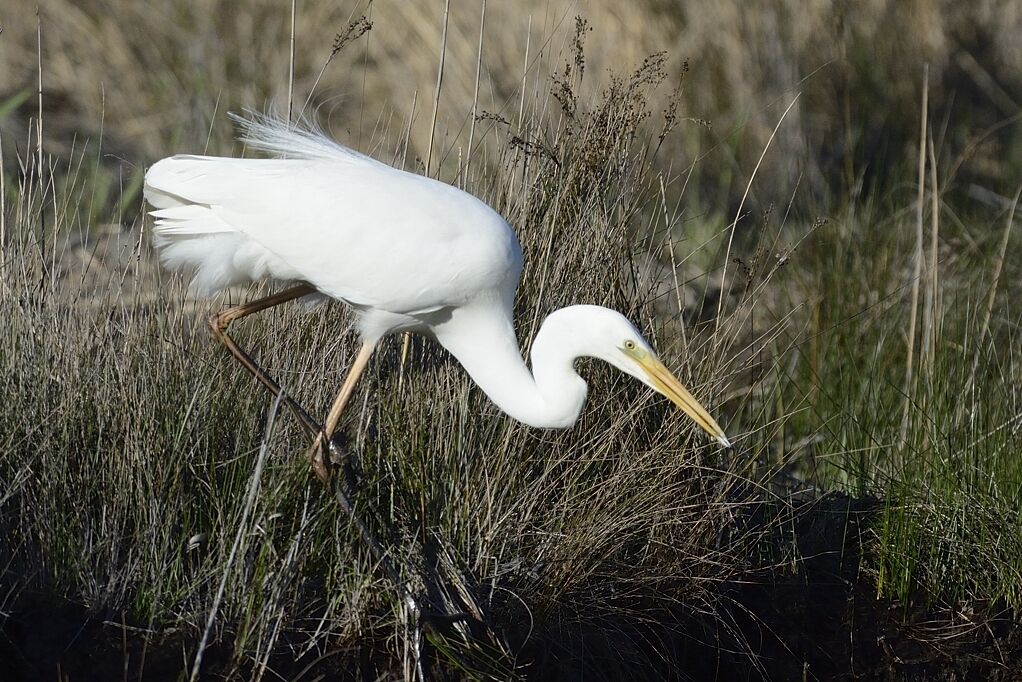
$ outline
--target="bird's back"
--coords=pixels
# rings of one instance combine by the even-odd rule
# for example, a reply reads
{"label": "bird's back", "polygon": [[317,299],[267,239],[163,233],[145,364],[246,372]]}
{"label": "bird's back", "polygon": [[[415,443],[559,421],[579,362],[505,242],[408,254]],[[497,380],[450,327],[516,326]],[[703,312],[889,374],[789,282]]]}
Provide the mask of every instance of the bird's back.
{"label": "bird's back", "polygon": [[172,268],[195,268],[195,284],[206,291],[266,278],[307,281],[325,294],[362,307],[402,314],[414,314],[465,304],[478,295],[512,295],[521,269],[521,251],[514,233],[503,218],[480,200],[447,184],[393,168],[345,148],[315,132],[289,129],[281,122],[263,120],[248,124],[249,142],[288,159],[242,159],[179,155],[156,162],[146,174],[145,197],[155,209],[154,241],[165,264]]}

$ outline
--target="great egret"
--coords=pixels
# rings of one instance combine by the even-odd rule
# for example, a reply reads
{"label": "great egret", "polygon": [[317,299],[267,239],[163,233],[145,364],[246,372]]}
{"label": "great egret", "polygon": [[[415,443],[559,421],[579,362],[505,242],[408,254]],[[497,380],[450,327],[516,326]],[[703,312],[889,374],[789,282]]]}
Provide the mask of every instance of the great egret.
{"label": "great egret", "polygon": [[[209,322],[217,336],[250,371],[275,393],[280,389],[225,333],[231,321],[289,300],[316,293],[346,302],[356,311],[363,344],[318,437],[319,450],[328,443],[344,407],[381,336],[407,330],[427,334],[449,350],[496,405],[512,417],[534,427],[567,428],[576,422],[586,400],[587,384],[575,371],[573,362],[583,355],[602,359],[666,396],[725,447],[731,446],[721,427],[663,364],[637,329],[619,312],[592,305],[572,305],[549,314],[536,335],[531,349],[532,371],[523,360],[512,322],[512,304],[522,267],[522,252],[514,231],[502,217],[479,199],[450,185],[392,167],[340,145],[319,132],[269,117],[237,119],[244,130],[243,142],[278,158],[249,159],[178,155],[156,162],[145,175],[145,196],[156,219],[153,239],[164,265],[172,269],[195,268],[193,286],[210,294],[227,286],[268,279],[303,283],[282,292],[214,315]],[[319,454],[314,459],[317,475],[327,476]],[[305,414],[305,427],[319,429]]]}

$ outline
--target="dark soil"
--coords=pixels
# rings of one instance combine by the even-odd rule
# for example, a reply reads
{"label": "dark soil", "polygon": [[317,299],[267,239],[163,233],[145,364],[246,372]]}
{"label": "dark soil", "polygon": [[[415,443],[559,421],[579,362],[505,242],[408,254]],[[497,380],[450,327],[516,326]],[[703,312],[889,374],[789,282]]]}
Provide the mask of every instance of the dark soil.
{"label": "dark soil", "polygon": [[842,495],[829,495],[794,510],[789,523],[771,525],[790,528],[791,537],[776,539],[777,546],[794,547],[797,558],[790,571],[776,568],[738,588],[730,612],[757,664],[743,654],[729,656],[722,668],[724,679],[815,680],[909,680],[913,681],[1022,680],[1022,629],[1018,617],[991,604],[954,608],[921,600],[917,603],[896,603],[878,598],[873,581],[863,571],[861,553],[869,520],[881,505],[878,500],[854,500]]}
{"label": "dark soil", "polygon": [[[860,571],[860,535],[877,503],[829,495],[805,505],[784,524],[770,525],[789,528],[790,537],[775,537],[772,541],[795,551],[796,559],[754,572],[745,582],[725,588],[721,610],[713,616],[659,611],[653,601],[641,622],[589,620],[585,626],[540,626],[519,651],[518,663],[527,679],[818,680],[1006,681],[1022,679],[1022,629],[1018,619],[988,604],[954,609],[941,605],[899,604],[877,599],[872,583]],[[196,643],[193,632],[151,631],[124,620],[120,614],[97,614],[71,602],[24,590],[0,612],[0,680],[186,680]],[[296,661],[282,652],[264,679],[392,679],[396,672],[384,658],[367,651],[338,650]],[[221,642],[206,650],[203,679],[247,679],[253,671],[232,666],[230,643]],[[457,674],[440,674],[441,679],[457,679]]]}

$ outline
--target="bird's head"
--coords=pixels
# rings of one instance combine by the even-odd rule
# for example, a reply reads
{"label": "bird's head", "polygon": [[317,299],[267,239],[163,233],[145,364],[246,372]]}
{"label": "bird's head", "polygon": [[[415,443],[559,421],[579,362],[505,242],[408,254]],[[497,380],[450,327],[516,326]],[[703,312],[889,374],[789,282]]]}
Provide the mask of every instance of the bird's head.
{"label": "bird's head", "polygon": [[596,306],[572,306],[576,314],[575,323],[585,330],[579,329],[580,354],[604,360],[623,372],[632,376],[668,398],[709,434],[727,448],[731,445],[723,430],[703,407],[661,361],[642,335],[627,318],[613,310]]}

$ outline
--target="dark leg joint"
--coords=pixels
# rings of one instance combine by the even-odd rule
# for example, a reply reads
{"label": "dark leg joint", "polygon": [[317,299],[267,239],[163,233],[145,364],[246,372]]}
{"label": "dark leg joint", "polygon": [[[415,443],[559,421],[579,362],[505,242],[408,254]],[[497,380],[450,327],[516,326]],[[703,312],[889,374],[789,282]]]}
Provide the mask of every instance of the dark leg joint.
{"label": "dark leg joint", "polygon": [[360,477],[354,459],[350,454],[348,445],[342,432],[335,432],[329,440],[321,430],[314,440],[307,455],[316,477],[325,485],[329,483],[334,472],[339,470],[344,475],[340,483],[345,486],[347,494],[353,494],[358,489]]}
{"label": "dark leg joint", "polygon": [[224,336],[231,321],[230,319],[225,320],[226,315],[222,312],[218,312],[210,315],[207,319],[207,323],[213,333],[217,338],[221,338]]}
{"label": "dark leg joint", "polygon": [[330,457],[327,456],[328,446],[326,437],[321,429],[314,439],[307,455],[315,475],[322,484],[329,487],[331,476]]}

